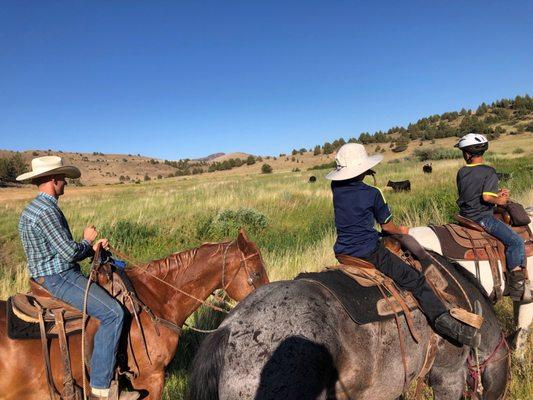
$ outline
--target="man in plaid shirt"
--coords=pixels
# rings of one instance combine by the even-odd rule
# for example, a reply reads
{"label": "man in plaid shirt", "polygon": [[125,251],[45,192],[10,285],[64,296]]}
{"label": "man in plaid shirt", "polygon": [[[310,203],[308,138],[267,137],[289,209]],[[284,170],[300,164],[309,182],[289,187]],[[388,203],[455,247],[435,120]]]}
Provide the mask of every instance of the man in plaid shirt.
{"label": "man in plaid shirt", "polygon": [[[68,223],[58,204],[58,199],[64,192],[66,177],[79,178],[81,174],[78,168],[71,166],[64,166],[61,157],[48,156],[32,159],[32,171],[17,177],[19,181],[30,181],[38,186],[40,194],[23,210],[19,224],[19,232],[27,258],[31,278],[44,287],[56,297],[81,310],[83,305],[87,279],[81,272],[78,262],[93,255],[98,245],[108,248],[108,239],[101,239],[95,242],[98,233],[93,225],[84,229],[82,242],[77,242],[73,239]],[[110,388],[115,366],[117,349],[123,326],[124,314],[123,307],[96,283],[90,286],[87,306],[87,313],[101,322],[94,339],[90,382],[91,386],[90,399],[110,400]],[[139,392],[123,392],[120,396],[120,400],[136,400],[139,396]]]}

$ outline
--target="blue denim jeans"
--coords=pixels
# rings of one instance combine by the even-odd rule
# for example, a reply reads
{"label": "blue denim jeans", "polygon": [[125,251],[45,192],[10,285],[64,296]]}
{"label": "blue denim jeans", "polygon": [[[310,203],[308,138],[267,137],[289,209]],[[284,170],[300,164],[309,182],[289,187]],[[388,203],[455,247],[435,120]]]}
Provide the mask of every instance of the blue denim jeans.
{"label": "blue denim jeans", "polygon": [[[91,362],[91,374],[90,379],[91,387],[101,389],[109,389],[113,375],[116,359],[116,353],[122,330],[124,318],[124,311],[121,305],[102,288],[93,282],[90,287],[87,305],[87,314],[100,320],[100,326],[94,338],[94,344]],[[77,309],[82,311],[87,279],[78,268],[73,268],[57,274],[41,277],[44,278],[43,286],[56,297],[68,303]]]}
{"label": "blue denim jeans", "polygon": [[509,271],[519,266],[524,268],[525,264],[525,247],[523,239],[506,224],[490,215],[487,215],[477,219],[477,222],[489,233],[501,241],[506,246],[506,266]]}

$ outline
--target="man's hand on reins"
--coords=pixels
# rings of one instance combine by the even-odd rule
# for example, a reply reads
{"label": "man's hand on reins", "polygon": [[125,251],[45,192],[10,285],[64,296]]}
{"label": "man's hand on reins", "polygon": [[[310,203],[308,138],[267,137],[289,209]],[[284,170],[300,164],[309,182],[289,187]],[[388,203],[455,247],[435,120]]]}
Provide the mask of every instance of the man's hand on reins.
{"label": "man's hand on reins", "polygon": [[101,245],[103,249],[108,250],[109,250],[109,242],[107,238],[102,238],[104,239],[100,239],[93,245],[93,249],[96,253],[96,251],[99,245]]}

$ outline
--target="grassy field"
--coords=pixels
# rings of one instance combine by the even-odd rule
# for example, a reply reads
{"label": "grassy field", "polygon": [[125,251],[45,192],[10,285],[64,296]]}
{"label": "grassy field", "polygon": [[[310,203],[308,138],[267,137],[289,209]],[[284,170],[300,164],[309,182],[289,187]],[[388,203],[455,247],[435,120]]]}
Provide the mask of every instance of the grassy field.
{"label": "grassy field", "polygon": [[[177,251],[197,246],[206,241],[216,241],[235,236],[238,225],[244,224],[250,236],[261,248],[271,280],[290,279],[302,271],[318,270],[334,261],[332,248],[335,237],[329,183],[324,178],[325,170],[308,172],[286,172],[264,175],[207,174],[195,179],[170,179],[131,185],[67,188],[67,193],[60,202],[75,237],[80,237],[84,226],[91,222],[118,247],[139,259],[153,259]],[[377,167],[377,185],[383,188],[388,180],[411,179],[412,193],[385,193],[397,222],[411,226],[448,222],[455,211],[455,172],[463,163],[461,159],[433,161],[433,175],[422,174],[422,162],[412,160],[397,162],[387,160]],[[16,291],[25,290],[27,277],[23,252],[18,238],[17,225],[20,212],[35,192],[29,189],[0,189],[0,297],[5,298]],[[523,135],[518,143],[515,138],[498,141],[499,153],[489,154],[488,159],[500,172],[513,172],[513,178],[506,185],[511,189],[512,197],[528,205],[533,205],[533,135]],[[187,370],[202,336],[187,330],[183,334],[177,356],[170,368],[164,399],[182,399],[186,388]],[[528,365],[514,368],[510,399],[533,399],[531,352],[530,344]],[[205,310],[201,310],[191,317],[191,321],[204,327],[213,327],[220,319]],[[505,303],[497,308],[506,330],[511,330],[510,305]],[[319,178],[315,184],[306,183],[311,173]]]}

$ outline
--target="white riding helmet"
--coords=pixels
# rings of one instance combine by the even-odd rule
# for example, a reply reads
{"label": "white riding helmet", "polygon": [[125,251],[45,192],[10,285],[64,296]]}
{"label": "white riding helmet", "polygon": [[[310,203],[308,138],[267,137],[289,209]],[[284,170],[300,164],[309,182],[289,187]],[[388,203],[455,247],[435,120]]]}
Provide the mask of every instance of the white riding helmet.
{"label": "white riding helmet", "polygon": [[477,154],[485,152],[488,148],[489,143],[487,139],[484,135],[476,133],[469,133],[462,137],[454,147],[457,147],[462,150],[473,154]]}

